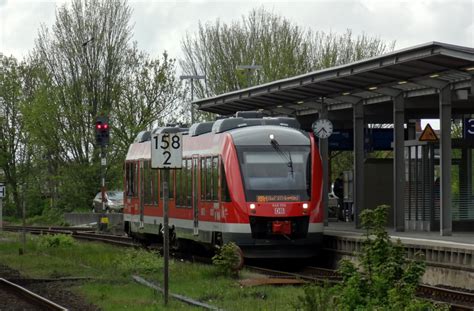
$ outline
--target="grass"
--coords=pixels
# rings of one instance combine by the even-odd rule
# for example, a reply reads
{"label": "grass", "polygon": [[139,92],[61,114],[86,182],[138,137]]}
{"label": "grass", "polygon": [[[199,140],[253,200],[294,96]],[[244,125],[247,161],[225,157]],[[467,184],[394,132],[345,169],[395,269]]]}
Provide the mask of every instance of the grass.
{"label": "grass", "polygon": [[[156,254],[140,250],[116,247],[99,243],[85,242],[76,242],[71,245],[60,245],[56,247],[45,247],[41,237],[27,235],[27,243],[24,255],[20,256],[18,251],[21,245],[18,234],[0,232],[0,263],[18,270],[26,277],[59,277],[63,276],[90,277],[95,279],[76,285],[73,290],[104,310],[200,310],[176,300],[170,297],[168,307],[164,309],[162,295],[130,279],[132,274],[139,275],[150,281],[161,284],[163,279],[162,270],[163,265],[162,258]],[[275,287],[266,286],[242,288],[236,280],[219,275],[215,266],[188,263],[170,260],[170,292],[183,295],[227,310],[285,310],[294,309],[295,298],[303,293],[303,288],[287,286]],[[240,278],[249,277],[250,273],[243,271]]]}

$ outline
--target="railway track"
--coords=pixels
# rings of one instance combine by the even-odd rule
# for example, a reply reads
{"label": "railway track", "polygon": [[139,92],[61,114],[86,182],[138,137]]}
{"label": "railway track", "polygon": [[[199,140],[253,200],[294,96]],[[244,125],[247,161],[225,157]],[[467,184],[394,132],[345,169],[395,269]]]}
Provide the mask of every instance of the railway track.
{"label": "railway track", "polygon": [[90,228],[76,227],[50,227],[28,226],[25,227],[21,226],[4,226],[4,231],[20,232],[24,230],[31,234],[64,234],[71,235],[73,238],[82,240],[97,241],[105,242],[109,244],[124,246],[139,246],[139,244],[133,242],[133,239],[129,237],[106,234],[102,234],[96,233]]}
{"label": "railway track", "polygon": [[10,295],[14,295],[17,300],[12,302],[14,308],[18,303],[18,299],[22,302],[32,306],[36,310],[69,310],[43,297],[38,295],[31,291],[19,285],[2,278],[0,278],[0,289],[4,291]]}
{"label": "railway track", "polygon": [[115,245],[131,247],[137,247],[142,245],[134,242],[131,237],[121,236],[106,234],[102,234],[91,232],[79,232],[81,231],[72,233],[72,237],[82,240],[95,241],[105,242],[106,243]]}
{"label": "railway track", "polygon": [[[336,270],[327,269],[309,266],[303,268],[297,272],[291,272],[276,270],[253,266],[245,266],[246,269],[273,278],[297,279],[320,284],[326,283],[335,284],[339,283],[341,279]],[[142,245],[134,242],[132,238],[107,234],[100,234],[92,232],[90,228],[58,227],[37,227],[31,226],[24,229],[33,234],[51,233],[52,234],[69,234],[78,239],[103,242],[111,244],[129,247],[138,247]],[[420,285],[417,291],[417,296],[437,302],[447,303],[451,305],[451,310],[474,310],[474,293],[440,287],[425,285]],[[187,256],[177,252],[175,257],[196,262],[210,263],[210,259],[204,260],[200,257],[191,256]],[[4,226],[5,230],[10,231],[21,231],[24,227],[16,226]]]}
{"label": "railway track", "polygon": [[32,234],[40,234],[44,233],[59,234],[69,234],[77,232],[92,232],[92,228],[78,227],[70,227],[48,226],[20,226],[6,225],[8,226],[3,226],[3,230],[6,231],[16,232],[20,232],[24,230]]}
{"label": "railway track", "polygon": [[[450,304],[451,310],[474,310],[474,293],[440,287],[425,285],[422,284],[418,286],[417,293],[418,297],[430,300],[434,302],[438,302]],[[287,278],[298,279],[319,284],[325,283],[334,284],[340,283],[341,279],[336,270],[334,270],[308,266],[303,268],[298,272],[289,272],[269,269],[260,267],[250,266],[246,266],[244,267],[250,270],[268,276],[271,278]]]}

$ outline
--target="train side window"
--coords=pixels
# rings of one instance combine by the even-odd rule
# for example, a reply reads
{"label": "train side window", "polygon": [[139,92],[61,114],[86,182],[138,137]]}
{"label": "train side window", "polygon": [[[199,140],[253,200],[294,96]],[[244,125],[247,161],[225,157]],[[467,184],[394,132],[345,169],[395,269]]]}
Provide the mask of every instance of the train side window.
{"label": "train side window", "polygon": [[153,170],[151,169],[151,165],[150,161],[145,161],[144,164],[144,179],[143,177],[144,183],[144,192],[145,204],[152,204],[154,203],[153,198],[153,185],[153,173],[152,175]]}
{"label": "train side window", "polygon": [[126,196],[131,196],[131,190],[130,192],[131,187],[130,186],[131,182],[130,169],[130,163],[126,163],[125,166],[125,173],[126,191]]}
{"label": "train side window", "polygon": [[212,159],[211,157],[207,157],[206,160],[206,200],[208,201],[212,200],[213,183],[212,174]]}
{"label": "train side window", "polygon": [[187,194],[189,190],[187,188],[187,182],[188,178],[191,178],[188,176],[187,163],[187,159],[183,159],[182,161],[181,178],[182,176],[181,185],[181,205],[182,207],[186,207],[187,205]]}
{"label": "train side window", "polygon": [[185,205],[185,189],[186,183],[185,185],[186,174],[185,176],[186,168],[185,169],[186,162],[184,158],[182,161],[182,168],[178,170],[176,170],[176,206],[179,207],[184,207]]}
{"label": "train side window", "polygon": [[221,201],[226,202],[231,202],[231,200],[230,196],[224,168],[223,162],[221,162],[221,167],[220,165],[221,172],[220,177],[221,175]]}
{"label": "train side window", "polygon": [[193,207],[192,206],[193,189],[192,188],[192,159],[187,159],[186,161],[187,163],[186,168],[187,176],[186,183],[187,185],[186,190],[187,188],[186,197],[186,206],[189,208]]}
{"label": "train side window", "polygon": [[127,191],[127,196],[131,197],[135,197],[137,192],[136,190],[137,188],[136,182],[137,176],[136,168],[137,166],[134,162],[130,162],[126,164],[126,171]]}
{"label": "train side window", "polygon": [[216,156],[212,157],[212,201],[218,201],[218,190],[219,186],[218,183],[219,169],[218,171],[219,165],[219,158]]}
{"label": "train side window", "polygon": [[202,157],[200,163],[200,170],[201,188],[201,200],[205,200],[206,198],[206,170],[206,158]]}
{"label": "train side window", "polygon": [[151,169],[151,179],[152,197],[152,204],[157,205],[158,203],[158,185],[159,187],[158,178],[158,171],[155,169]]}
{"label": "train side window", "polygon": [[[169,199],[174,199],[175,179],[175,175],[174,170],[170,170],[169,173],[168,185],[169,193]],[[160,198],[162,201],[163,197],[163,187],[164,175],[162,171],[160,170],[159,174],[160,182]]]}

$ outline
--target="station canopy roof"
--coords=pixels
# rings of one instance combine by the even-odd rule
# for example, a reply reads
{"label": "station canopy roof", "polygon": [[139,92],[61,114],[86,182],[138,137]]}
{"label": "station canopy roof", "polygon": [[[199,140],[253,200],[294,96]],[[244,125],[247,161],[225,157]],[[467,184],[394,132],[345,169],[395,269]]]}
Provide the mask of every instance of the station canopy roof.
{"label": "station canopy roof", "polygon": [[214,97],[197,100],[192,103],[200,110],[223,115],[230,115],[238,111],[259,110],[268,115],[282,114],[300,116],[317,113],[322,97],[328,105],[328,111],[351,108],[353,103],[363,100],[365,105],[375,104],[390,101],[393,94],[402,91],[406,98],[436,94],[438,89],[448,84],[455,90],[474,88],[474,83],[472,78],[474,74],[474,48],[459,46],[436,42],[430,42],[361,61],[317,71],[223,94]]}

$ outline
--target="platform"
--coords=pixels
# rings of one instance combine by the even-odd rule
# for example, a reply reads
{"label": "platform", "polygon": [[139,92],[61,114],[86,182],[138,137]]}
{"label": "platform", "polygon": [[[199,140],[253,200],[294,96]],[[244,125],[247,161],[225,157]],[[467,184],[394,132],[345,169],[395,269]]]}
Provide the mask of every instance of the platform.
{"label": "platform", "polygon": [[[456,232],[451,236],[440,236],[438,232],[422,232],[416,231],[396,232],[388,227],[387,231],[394,240],[399,239],[406,248],[408,258],[414,258],[416,253],[423,253],[427,267],[426,272],[423,278],[423,283],[434,285],[444,285],[464,288],[474,290],[474,232]],[[355,253],[362,249],[362,243],[365,232],[363,229],[355,229],[353,223],[341,222],[330,222],[328,226],[324,228],[324,248],[329,251],[333,251],[341,257],[353,257]]]}

